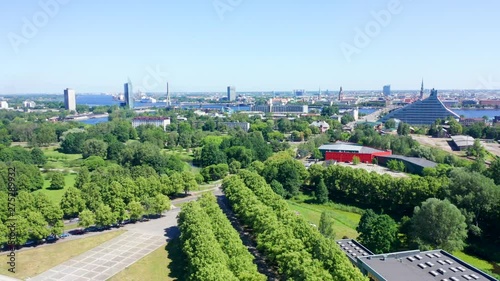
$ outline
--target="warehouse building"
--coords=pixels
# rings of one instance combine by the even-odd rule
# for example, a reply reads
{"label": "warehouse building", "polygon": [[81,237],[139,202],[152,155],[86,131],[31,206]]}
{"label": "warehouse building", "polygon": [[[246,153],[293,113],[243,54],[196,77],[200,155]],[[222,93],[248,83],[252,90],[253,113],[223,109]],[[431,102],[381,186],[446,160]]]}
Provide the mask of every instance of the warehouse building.
{"label": "warehouse building", "polygon": [[318,149],[322,153],[323,157],[326,161],[334,160],[340,162],[352,162],[354,157],[358,157],[362,163],[372,163],[373,159],[377,156],[387,156],[392,155],[392,151],[384,151],[351,143],[338,142],[333,144],[323,145]]}
{"label": "warehouse building", "polygon": [[377,163],[382,166],[387,166],[387,162],[391,160],[395,160],[403,162],[405,166],[405,172],[413,174],[423,175],[423,170],[426,168],[435,168],[437,165],[437,163],[428,160],[424,158],[413,157],[409,157],[398,155],[390,155],[388,156],[377,156]]}
{"label": "warehouse building", "polygon": [[359,268],[362,273],[369,277],[371,281],[455,281],[478,280],[493,281],[498,280],[443,250],[434,250],[422,252],[419,250],[406,251],[375,255],[362,245],[354,240],[350,239],[337,240],[337,243],[341,249],[348,257],[355,266]]}
{"label": "warehouse building", "polygon": [[456,136],[452,136],[452,143],[453,147],[451,147],[455,150],[461,151],[466,150],[474,144],[474,138],[464,135],[458,135]]}

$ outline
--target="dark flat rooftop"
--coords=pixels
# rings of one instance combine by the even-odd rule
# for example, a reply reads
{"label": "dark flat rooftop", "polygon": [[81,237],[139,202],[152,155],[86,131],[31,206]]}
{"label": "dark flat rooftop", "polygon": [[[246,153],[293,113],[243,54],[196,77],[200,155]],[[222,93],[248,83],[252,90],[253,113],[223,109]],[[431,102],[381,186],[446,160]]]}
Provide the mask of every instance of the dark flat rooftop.
{"label": "dark flat rooftop", "polygon": [[380,156],[378,157],[385,158],[396,159],[400,160],[404,160],[408,162],[412,163],[425,168],[426,167],[430,167],[432,168],[437,166],[437,163],[434,162],[426,159],[424,158],[413,157],[409,157],[398,155],[391,155],[389,156]]}
{"label": "dark flat rooftop", "polygon": [[388,281],[398,281],[402,280],[409,281],[449,281],[484,280],[497,280],[446,252],[441,250],[435,250],[423,252],[417,251],[412,251],[361,257],[357,258],[364,267],[376,273]]}

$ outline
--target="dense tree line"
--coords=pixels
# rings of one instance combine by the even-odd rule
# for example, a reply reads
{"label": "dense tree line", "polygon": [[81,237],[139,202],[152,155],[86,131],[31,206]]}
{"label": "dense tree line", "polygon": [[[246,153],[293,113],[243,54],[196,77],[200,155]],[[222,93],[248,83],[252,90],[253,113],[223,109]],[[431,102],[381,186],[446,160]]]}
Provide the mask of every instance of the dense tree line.
{"label": "dense tree line", "polygon": [[201,206],[208,216],[214,234],[223,251],[229,257],[228,264],[229,268],[239,280],[266,280],[265,276],[258,273],[256,265],[253,262],[253,256],[248,251],[248,250],[241,240],[237,231],[232,226],[230,222],[222,211],[217,203],[214,195],[206,193],[198,200]]}
{"label": "dense tree line", "polygon": [[159,215],[170,208],[170,202],[167,196],[193,189],[197,184],[193,175],[187,172],[158,175],[153,168],[146,166],[133,167],[129,169],[116,165],[111,165],[107,167],[101,167],[91,172],[84,167],[80,171],[75,181],[75,186],[67,190],[63,196],[60,205],[66,218],[72,218],[79,215],[81,224],[86,227],[95,224],[102,226],[110,225],[126,219],[136,220],[145,215]]}
{"label": "dense tree line", "polygon": [[229,260],[228,255],[224,253],[221,246],[218,242],[211,225],[209,216],[204,211],[198,202],[191,202],[183,206],[178,218],[179,227],[181,232],[180,238],[182,243],[182,249],[187,258],[188,263],[187,280],[211,281],[228,280],[239,280],[229,268]]}
{"label": "dense tree line", "polygon": [[[265,221],[274,221],[270,229],[279,229],[285,236],[284,231],[290,231],[287,235],[289,241],[296,241],[295,249],[301,244],[300,250],[308,254],[307,257],[312,260],[312,266],[324,268],[336,280],[364,280],[360,272],[353,267],[332,239],[327,238],[323,236],[313,227],[303,219],[290,210],[286,202],[280,196],[275,194],[263,178],[253,172],[242,170],[238,175],[227,179],[224,182],[223,187],[233,205],[237,212],[247,224],[251,225],[253,229],[257,232],[257,240],[259,243],[259,233],[266,231]],[[268,256],[277,255],[273,251],[284,248],[277,245],[267,250],[271,252]],[[265,212],[267,208],[266,214],[273,217],[261,222],[261,212]],[[252,212],[255,216],[248,215]],[[278,266],[281,260],[277,260]],[[269,237],[271,242],[273,237]],[[244,203],[246,207],[242,206]]]}
{"label": "dense tree line", "polygon": [[271,207],[267,206],[259,200],[255,194],[246,186],[242,179],[237,176],[225,177],[222,187],[234,210],[244,223],[252,228],[253,232],[256,237],[257,247],[265,254],[269,261],[276,264],[281,274],[288,280],[334,280],[330,273],[324,269],[322,262],[312,258],[311,254],[306,251],[305,246],[301,240],[296,238],[291,228],[286,226],[280,221]]}

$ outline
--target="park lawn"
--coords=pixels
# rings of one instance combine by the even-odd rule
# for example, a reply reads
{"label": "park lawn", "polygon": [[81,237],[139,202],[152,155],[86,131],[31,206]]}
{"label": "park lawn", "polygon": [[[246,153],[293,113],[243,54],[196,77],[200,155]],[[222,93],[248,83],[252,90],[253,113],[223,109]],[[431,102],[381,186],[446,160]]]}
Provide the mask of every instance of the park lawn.
{"label": "park lawn", "polygon": [[194,158],[194,156],[192,152],[173,150],[167,149],[163,149],[164,153],[168,155],[175,155],[179,157],[182,161],[187,162],[192,162]]}
{"label": "park lawn", "polygon": [[166,250],[166,244],[141,259],[135,263],[128,267],[111,278],[107,281],[123,281],[147,280],[155,281],[176,280],[169,277],[170,272],[169,268],[170,260],[168,257],[168,254]]}
{"label": "park lawn", "polygon": [[64,242],[59,242],[52,245],[32,249],[16,253],[16,273],[12,273],[8,271],[9,265],[5,262],[0,263],[0,274],[9,276],[20,279],[24,279],[38,275],[52,268],[91,249],[96,247],[107,241],[120,235],[126,231],[124,230],[118,230],[85,238]]}
{"label": "park lawn", "polygon": [[319,226],[320,217],[323,211],[330,211],[333,215],[335,220],[334,229],[335,227],[336,238],[340,239],[345,236],[350,238],[355,239],[358,235],[357,231],[355,230],[358,224],[361,217],[359,214],[335,209],[335,208],[329,206],[323,205],[318,205],[302,203],[298,203],[290,201],[287,201],[291,209],[298,212],[309,222]]}
{"label": "park lawn", "polygon": [[453,255],[465,262],[466,262],[479,269],[491,275],[496,278],[500,278],[500,263],[490,262],[481,259],[474,256],[469,255],[461,251],[458,251],[453,253]]}
{"label": "park lawn", "polygon": [[47,158],[47,166],[51,168],[57,169],[70,168],[78,167],[80,161],[81,163],[82,155],[80,154],[65,154],[57,151],[57,147],[50,147],[46,148],[42,148],[44,154]]}
{"label": "park lawn", "polygon": [[64,176],[65,180],[65,188],[60,190],[51,190],[47,189],[50,185],[50,180],[45,180],[43,189],[35,191],[35,193],[40,192],[47,194],[49,198],[53,202],[57,204],[59,204],[64,194],[69,187],[73,187],[74,185],[77,174],[68,174]]}

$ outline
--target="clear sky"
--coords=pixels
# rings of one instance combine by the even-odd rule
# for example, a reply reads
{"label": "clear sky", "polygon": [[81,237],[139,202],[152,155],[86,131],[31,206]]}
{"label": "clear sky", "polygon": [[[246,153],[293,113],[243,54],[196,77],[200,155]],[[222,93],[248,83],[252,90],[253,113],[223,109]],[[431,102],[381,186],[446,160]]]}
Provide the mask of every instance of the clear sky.
{"label": "clear sky", "polygon": [[[123,84],[129,76],[135,88],[150,91],[165,91],[165,83],[169,80],[171,91],[225,91],[226,86],[234,85],[237,91],[277,91],[299,89],[337,91],[341,85],[345,90],[382,89],[383,84],[391,84],[393,89],[420,89],[420,79],[425,79],[426,88],[449,89],[500,88],[500,1],[496,0],[417,0],[365,0],[139,0],[0,0],[0,94],[21,93],[61,93],[67,86],[79,92],[104,92],[115,93],[123,91]],[[47,9],[41,3],[51,3]]]}

